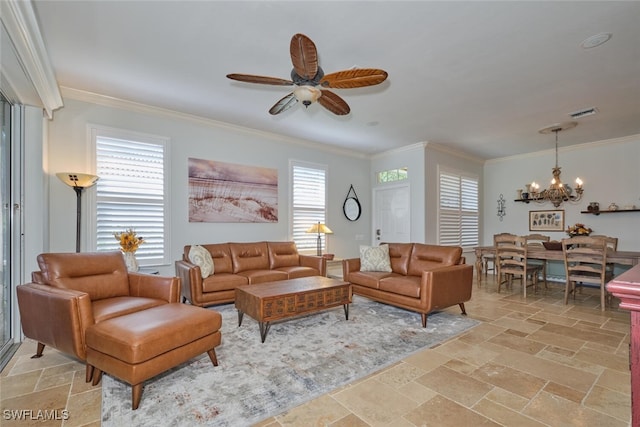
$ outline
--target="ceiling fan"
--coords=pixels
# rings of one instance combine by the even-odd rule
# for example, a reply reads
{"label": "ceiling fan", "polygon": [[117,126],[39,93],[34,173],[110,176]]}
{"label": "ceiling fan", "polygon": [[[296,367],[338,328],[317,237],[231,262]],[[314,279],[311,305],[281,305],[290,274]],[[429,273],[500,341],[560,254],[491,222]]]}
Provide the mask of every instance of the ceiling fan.
{"label": "ceiling fan", "polygon": [[293,68],[291,72],[291,80],[262,76],[243,74],[227,74],[228,79],[244,82],[285,86],[297,85],[293,91],[278,101],[268,112],[273,115],[279,114],[289,109],[299,101],[306,107],[317,101],[321,105],[331,112],[337,115],[347,115],[350,111],[350,107],[343,99],[327,88],[337,89],[354,88],[376,85],[381,83],[389,76],[384,70],[369,68],[344,70],[325,75],[322,69],[318,64],[318,56],[316,47],[312,40],[302,34],[296,34],[291,38],[290,51]]}

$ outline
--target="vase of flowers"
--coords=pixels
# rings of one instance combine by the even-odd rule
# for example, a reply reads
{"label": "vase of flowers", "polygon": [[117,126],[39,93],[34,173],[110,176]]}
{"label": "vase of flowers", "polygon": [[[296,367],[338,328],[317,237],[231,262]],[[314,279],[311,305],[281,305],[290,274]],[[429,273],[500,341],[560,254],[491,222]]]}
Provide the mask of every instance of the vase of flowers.
{"label": "vase of flowers", "polygon": [[588,236],[591,234],[593,230],[585,225],[581,223],[576,223],[576,224],[567,228],[566,232],[570,237],[583,236]]}
{"label": "vase of flowers", "polygon": [[145,241],[142,237],[137,235],[136,231],[130,228],[121,233],[114,233],[114,238],[119,241],[120,248],[123,254],[128,271],[136,272],[140,269],[136,258],[135,253],[139,247]]}

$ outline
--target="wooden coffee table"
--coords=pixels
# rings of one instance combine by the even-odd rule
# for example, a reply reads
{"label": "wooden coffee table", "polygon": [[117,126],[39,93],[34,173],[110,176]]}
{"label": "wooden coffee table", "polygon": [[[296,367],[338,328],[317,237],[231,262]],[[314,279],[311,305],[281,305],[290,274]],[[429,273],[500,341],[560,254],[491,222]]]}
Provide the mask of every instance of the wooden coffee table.
{"label": "wooden coffee table", "polygon": [[235,306],[238,310],[238,326],[241,326],[244,312],[259,322],[261,340],[264,344],[271,321],[284,319],[303,314],[310,313],[342,305],[344,309],[346,319],[348,320],[349,306],[352,299],[352,291],[350,283],[321,276],[308,277],[251,285],[245,285],[237,287],[235,293]]}

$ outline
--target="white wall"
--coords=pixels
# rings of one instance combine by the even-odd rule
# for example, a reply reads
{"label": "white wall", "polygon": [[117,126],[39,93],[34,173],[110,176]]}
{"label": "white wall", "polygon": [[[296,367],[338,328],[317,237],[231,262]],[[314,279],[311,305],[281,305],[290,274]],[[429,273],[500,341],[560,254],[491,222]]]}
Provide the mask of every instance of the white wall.
{"label": "white wall", "polygon": [[23,221],[24,227],[22,231],[24,247],[24,260],[23,267],[20,272],[22,284],[31,281],[31,271],[39,270],[36,259],[38,254],[45,252],[45,237],[48,225],[47,200],[46,187],[47,179],[45,169],[44,154],[46,145],[43,137],[47,122],[43,117],[43,108],[24,106],[24,151],[23,168],[24,180]]}
{"label": "white wall", "polygon": [[[170,137],[171,141],[171,196],[173,207],[171,214],[171,259],[178,259],[184,244],[233,241],[278,240],[289,239],[289,160],[293,159],[329,165],[329,199],[327,223],[335,233],[328,238],[329,250],[339,257],[357,256],[360,242],[355,235],[364,235],[367,242],[371,241],[371,199],[377,171],[405,166],[409,168],[412,210],[411,236],[413,241],[437,242],[437,171],[439,165],[480,175],[482,225],[481,244],[490,244],[494,233],[506,231],[528,234],[528,210],[550,209],[550,205],[514,203],[517,189],[532,181],[548,183],[555,160],[553,150],[485,162],[429,144],[419,144],[368,158],[350,152],[334,150],[302,141],[294,141],[276,136],[183,116],[70,99],[65,99],[65,107],[57,112],[49,125],[48,175],[63,171],[89,172],[87,123]],[[559,159],[563,181],[572,182],[578,174],[585,183],[585,197],[579,205],[564,204],[566,223],[584,222],[598,233],[619,237],[621,250],[640,250],[639,213],[604,214],[597,216],[579,214],[592,201],[599,201],[602,208],[615,201],[622,207],[629,204],[640,205],[640,173],[637,166],[640,160],[640,135],[617,140],[592,143],[560,150]],[[189,157],[276,168],[279,172],[279,220],[278,224],[189,223],[187,216],[187,161]],[[49,251],[72,251],[75,239],[75,193],[57,179],[49,180]],[[364,210],[359,221],[350,222],[342,215],[342,204],[352,183]],[[506,200],[506,215],[501,223],[496,215],[497,199],[502,192]],[[564,232],[550,233],[553,239],[564,238]],[[172,273],[173,267],[168,265],[162,273]]]}
{"label": "white wall", "polygon": [[[584,182],[584,196],[579,204],[565,203],[558,208],[565,210],[565,228],[578,222],[585,224],[593,229],[594,233],[618,237],[620,250],[640,250],[640,212],[593,215],[581,214],[592,200],[599,202],[601,209],[606,209],[610,203],[615,202],[622,208],[626,205],[635,205],[640,209],[640,134],[619,139],[572,146],[559,150],[558,162],[562,170],[562,181],[571,184],[578,175]],[[534,203],[529,204],[514,202],[518,189],[535,180],[544,188],[549,185],[555,160],[555,151],[552,149],[526,155],[487,161],[484,168],[484,221],[483,244],[492,244],[493,234],[504,232],[519,234],[528,234],[528,213],[532,210],[554,209],[550,203],[542,205]],[[506,200],[506,215],[501,223],[497,215],[497,199],[501,193]],[[554,240],[559,240],[568,236],[563,232],[544,232]]]}
{"label": "white wall", "polygon": [[[75,247],[75,193],[53,176],[58,172],[67,171],[88,172],[90,154],[87,124],[100,125],[170,138],[171,198],[172,206],[169,231],[171,232],[170,258],[174,260],[181,257],[183,245],[235,241],[289,240],[289,160],[293,159],[328,165],[328,214],[327,223],[334,233],[328,240],[328,250],[340,257],[357,256],[359,243],[354,239],[357,233],[369,240],[370,208],[369,159],[357,154],[328,148],[302,141],[294,141],[272,135],[152,109],[128,108],[128,104],[106,105],[74,99],[65,99],[65,107],[57,112],[49,126],[49,151],[48,160],[50,177],[50,251],[73,251]],[[188,223],[187,162],[190,157],[278,169],[279,219],[277,223]],[[351,184],[356,188],[364,212],[358,221],[350,222],[342,215],[342,205]],[[88,212],[92,189],[85,191],[83,212]],[[162,274],[173,274],[173,264],[159,268]]]}

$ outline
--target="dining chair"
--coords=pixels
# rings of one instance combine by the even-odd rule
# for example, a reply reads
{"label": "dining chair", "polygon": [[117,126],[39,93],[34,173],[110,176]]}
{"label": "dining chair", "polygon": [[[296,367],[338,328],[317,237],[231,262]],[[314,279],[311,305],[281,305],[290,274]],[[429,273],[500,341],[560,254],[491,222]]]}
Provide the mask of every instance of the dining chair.
{"label": "dining chair", "polygon": [[606,292],[605,284],[613,278],[613,272],[607,268],[607,241],[601,237],[585,236],[579,236],[562,240],[565,267],[566,283],[564,299],[566,305],[568,302],[569,293],[573,293],[575,300],[576,287],[585,283],[599,285],[600,289],[600,296],[601,310],[604,311],[606,306],[606,300],[612,296]]}
{"label": "dining chair", "polygon": [[[525,236],[526,246],[539,247],[543,247],[543,242],[550,242],[550,237],[545,235],[539,234],[530,234]],[[547,261],[534,259],[535,260],[528,260],[529,263],[533,265],[538,265],[542,267],[542,276],[544,283],[545,289],[548,289],[547,280]]]}
{"label": "dining chair", "polygon": [[[529,264],[527,260],[527,249],[526,240],[523,236],[507,235],[496,236],[496,263],[498,271],[498,294],[502,285],[506,280],[508,288],[512,286],[513,277],[519,276],[522,280],[523,295],[526,300],[526,290],[528,286],[534,286],[534,292],[537,292],[538,279],[538,275],[543,266]],[[531,279],[531,285],[528,284],[528,279]]]}
{"label": "dining chair", "polygon": [[[483,255],[483,259],[482,261],[484,265],[484,269],[483,267],[485,278],[488,274],[488,271],[491,270],[493,275],[495,276],[497,272],[497,270],[495,260],[495,251],[494,253],[486,254]],[[494,247],[495,245],[495,240],[496,236],[510,234],[512,233],[499,233],[501,234],[496,234],[492,237],[494,237]],[[489,269],[489,263],[491,263],[492,267],[493,268]]]}
{"label": "dining chair", "polygon": [[[488,274],[488,272],[490,269],[495,277],[496,273],[495,260],[495,254],[484,254],[483,257],[484,269],[483,267],[485,278],[486,278]],[[489,268],[489,264],[491,264],[491,268]]]}
{"label": "dining chair", "polygon": [[[604,235],[593,235],[592,233],[591,237],[602,238],[605,240],[607,246],[607,250],[610,251],[617,252],[618,238]],[[607,265],[607,269],[613,274],[615,264],[608,261]]]}

